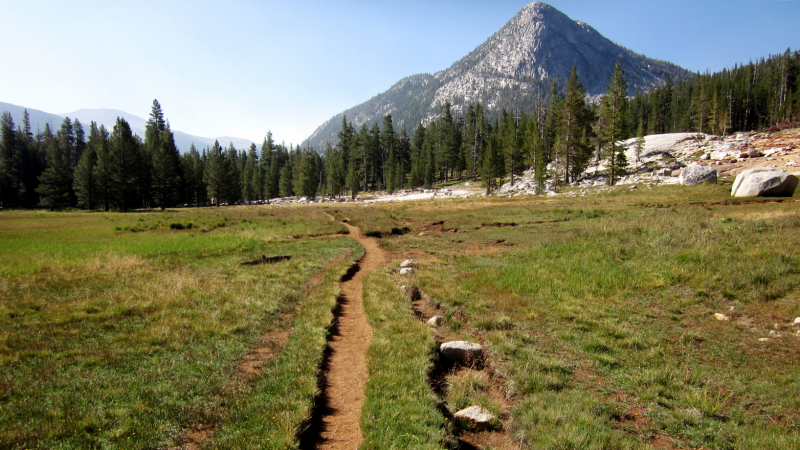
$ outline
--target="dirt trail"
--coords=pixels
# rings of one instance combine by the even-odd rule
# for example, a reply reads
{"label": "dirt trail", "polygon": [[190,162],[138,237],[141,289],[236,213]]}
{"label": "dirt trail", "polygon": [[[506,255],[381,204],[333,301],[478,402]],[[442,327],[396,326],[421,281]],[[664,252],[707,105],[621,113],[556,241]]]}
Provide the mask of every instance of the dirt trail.
{"label": "dirt trail", "polygon": [[374,239],[365,237],[357,227],[346,224],[351,236],[365,248],[365,254],[359,264],[359,269],[350,280],[342,281],[341,288],[343,298],[340,302],[341,308],[337,318],[336,330],[329,343],[331,349],[322,397],[326,404],[325,413],[322,417],[321,430],[313,447],[322,450],[352,450],[358,448],[363,440],[363,434],[360,428],[360,420],[368,374],[366,354],[372,338],[372,330],[368,323],[363,306],[363,280],[366,274],[388,262],[387,256]]}

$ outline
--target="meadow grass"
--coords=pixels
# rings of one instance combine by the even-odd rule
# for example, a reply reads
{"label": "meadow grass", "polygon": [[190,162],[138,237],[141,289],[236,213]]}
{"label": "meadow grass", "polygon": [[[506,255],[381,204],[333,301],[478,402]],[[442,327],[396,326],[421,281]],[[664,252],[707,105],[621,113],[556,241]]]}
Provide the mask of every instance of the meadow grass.
{"label": "meadow grass", "polygon": [[[354,220],[370,221],[381,210],[411,227],[412,233],[380,240],[386,249],[398,252],[414,251],[427,261],[419,271],[420,288],[445,309],[449,331],[471,330],[474,338],[483,340],[508,376],[508,388],[516,400],[509,431],[532,448],[644,448],[666,441],[682,446],[716,448],[799,448],[800,382],[794,375],[799,360],[800,340],[788,322],[800,314],[800,273],[797,248],[800,244],[800,205],[793,200],[729,199],[726,185],[693,187],[671,186],[644,192],[619,191],[592,197],[548,199],[454,200],[353,209],[343,212]],[[470,378],[453,387],[450,402],[480,390]],[[451,231],[417,233],[428,224],[440,221]],[[713,313],[725,313],[731,320],[717,322]]]}
{"label": "meadow grass", "polygon": [[393,276],[385,268],[372,272],[364,278],[364,307],[374,334],[367,356],[369,376],[361,422],[365,437],[362,449],[441,449],[446,435],[446,419],[437,409],[438,398],[431,390],[427,382],[437,348],[432,331],[413,315],[409,299],[402,294]]}
{"label": "meadow grass", "polygon": [[[263,377],[288,386],[305,385],[286,399],[293,405],[284,411],[295,423],[272,428],[298,427],[310,407],[314,384],[306,386],[309,375],[314,381],[321,350],[318,342],[330,320],[330,304],[336,297],[334,281],[347,262],[325,269],[329,262],[347,253],[357,256],[361,247],[346,237],[327,239],[301,239],[343,231],[318,210],[286,208],[278,213],[263,208],[227,208],[120,214],[86,213],[4,212],[0,215],[0,317],[0,448],[161,448],[181,442],[186,429],[220,426],[241,410],[236,397],[224,392],[239,369],[238,359],[258,343],[261,334],[300,312],[301,317],[287,346],[305,351],[290,358],[294,369]],[[272,265],[242,267],[241,263],[264,255],[292,255],[291,260]],[[306,283],[322,270],[326,282],[306,297]],[[199,230],[169,228],[176,220],[201,224]],[[291,384],[293,375],[301,376],[304,381]],[[247,388],[240,396],[256,394]],[[260,383],[251,383],[253,389],[260,389]]]}
{"label": "meadow grass", "polygon": [[[422,262],[414,281],[446,315],[444,333],[484,342],[514,405],[503,429],[527,448],[629,449],[673,446],[730,449],[800,448],[800,382],[796,375],[800,342],[789,322],[800,314],[800,204],[794,199],[730,199],[727,185],[618,189],[587,197],[447,199],[362,206],[209,208],[121,214],[101,213],[1,212],[0,222],[0,448],[162,448],[180,443],[187,430],[199,427],[214,430],[204,448],[294,448],[310,408],[338,278],[364,250],[348,237],[313,238],[346,231],[326,213],[376,236],[395,261],[411,255]],[[361,425],[366,437],[364,448],[441,448],[453,431],[437,407],[440,400],[427,384],[436,349],[432,333],[414,316],[393,275],[381,268],[365,278],[365,308],[375,336],[367,357],[370,374]],[[280,353],[238,389],[231,390],[242,356],[257,345],[263,332],[282,327],[292,332]],[[448,378],[443,400],[450,410],[476,403],[498,408],[487,394],[491,379],[480,372],[463,372]],[[239,264],[262,256],[291,255],[293,259],[273,265],[244,267]],[[316,273],[325,281],[311,290],[306,287]]]}

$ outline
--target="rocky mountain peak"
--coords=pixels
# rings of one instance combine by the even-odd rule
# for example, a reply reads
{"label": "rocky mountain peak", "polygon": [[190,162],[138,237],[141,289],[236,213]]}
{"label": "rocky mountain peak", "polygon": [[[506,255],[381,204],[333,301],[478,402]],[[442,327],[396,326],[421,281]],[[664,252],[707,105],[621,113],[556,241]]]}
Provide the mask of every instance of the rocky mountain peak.
{"label": "rocky mountain peak", "polygon": [[449,100],[455,114],[463,114],[468,104],[480,102],[491,114],[503,108],[511,109],[518,108],[531,111],[536,103],[547,94],[553,81],[564,84],[574,64],[588,95],[596,96],[604,94],[617,60],[625,70],[631,95],[637,90],[648,91],[664,83],[669,75],[675,81],[692,76],[690,72],[670,63],[651,59],[613,43],[587,24],[573,20],[555,8],[543,2],[534,2],[527,5],[498,31],[466,56],[448,68],[432,75],[421,74],[406,78],[395,84],[387,91],[333,118],[318,128],[306,142],[317,148],[324,148],[324,143],[328,140],[335,144],[343,114],[357,126],[381,120],[384,115],[391,113],[397,127],[405,124],[409,129],[438,115],[441,105]]}

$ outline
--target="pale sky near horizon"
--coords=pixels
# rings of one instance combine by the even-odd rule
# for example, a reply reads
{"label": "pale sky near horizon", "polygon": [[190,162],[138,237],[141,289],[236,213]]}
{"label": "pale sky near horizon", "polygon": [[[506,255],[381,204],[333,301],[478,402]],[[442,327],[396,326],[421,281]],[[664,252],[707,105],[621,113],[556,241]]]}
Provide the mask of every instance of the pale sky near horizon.
{"label": "pale sky near horizon", "polygon": [[[331,1],[297,0],[291,2],[231,0],[225,2],[156,0],[122,1],[0,1],[0,101],[54,113],[64,113],[84,108],[112,108],[147,118],[153,98],[158,99],[173,129],[205,137],[236,136],[260,143],[268,129],[280,143],[300,143],[328,118],[384,91],[406,75],[443,70],[485,41],[529,2],[524,0],[460,1],[417,0],[401,2],[355,0]],[[575,20],[586,22],[612,41],[652,58],[669,61],[692,71],[714,71],[800,47],[800,0],[552,0],[547,2]]]}

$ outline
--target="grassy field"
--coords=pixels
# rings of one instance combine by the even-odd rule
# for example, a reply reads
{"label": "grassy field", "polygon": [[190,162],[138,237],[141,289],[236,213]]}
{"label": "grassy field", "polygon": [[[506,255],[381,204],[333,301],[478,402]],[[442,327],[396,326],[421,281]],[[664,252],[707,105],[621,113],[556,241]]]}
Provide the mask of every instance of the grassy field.
{"label": "grassy field", "polygon": [[[421,262],[417,277],[403,282],[387,269],[376,270],[365,279],[365,307],[375,336],[368,355],[370,378],[362,420],[366,448],[442,448],[457,431],[437,407],[453,410],[475,403],[500,412],[502,408],[487,386],[498,381],[474,372],[449,377],[441,399],[431,390],[429,378],[436,359],[433,332],[416,319],[399,283],[415,283],[446,318],[440,334],[484,343],[510,408],[502,431],[524,448],[551,449],[707,448],[722,449],[800,449],[800,339],[789,323],[800,314],[800,203],[793,199],[730,199],[728,185],[619,190],[585,197],[447,199],[405,203],[272,208],[267,206],[132,213],[0,212],[0,448],[166,448],[181,443],[192,430],[208,434],[202,448],[298,448],[297,435],[307,418],[339,276],[364,252],[328,214],[377,236],[396,264],[409,256]],[[286,337],[256,375],[242,374],[242,362],[272,332]],[[241,266],[261,256],[292,255],[291,260],[269,265]]]}
{"label": "grassy field", "polygon": [[[587,448],[592,449],[681,447],[735,449],[800,448],[800,380],[795,375],[800,358],[800,341],[789,323],[800,314],[800,254],[800,204],[794,201],[730,200],[727,186],[669,187],[643,192],[620,191],[603,196],[557,199],[453,200],[338,210],[355,224],[374,224],[382,212],[386,228],[408,225],[412,232],[383,239],[381,245],[395,253],[397,261],[410,256],[422,261],[418,286],[446,311],[448,330],[488,345],[494,362],[506,374],[505,390],[515,405],[506,431],[530,448]],[[470,402],[480,404],[480,398],[462,398],[479,380],[453,380],[448,400],[451,411]],[[714,313],[725,314],[730,320],[717,321]]]}
{"label": "grassy field", "polygon": [[[0,215],[0,316],[0,448],[164,448],[181,442],[187,430],[220,428],[216,441],[231,441],[240,416],[255,416],[243,400],[264,394],[276,383],[290,392],[280,397],[281,405],[260,408],[261,415],[273,413],[255,436],[290,443],[310,408],[326,331],[337,292],[335,281],[363,250],[349,238],[314,239],[310,237],[346,231],[316,209],[281,209],[279,215],[267,207],[188,210],[177,212],[131,214],[6,212]],[[293,331],[285,347],[296,354],[271,360],[260,374],[242,384],[241,357],[260,344],[262,333],[279,328]],[[263,255],[291,255],[291,260],[271,265],[240,266]],[[309,286],[315,274],[321,281]]]}

